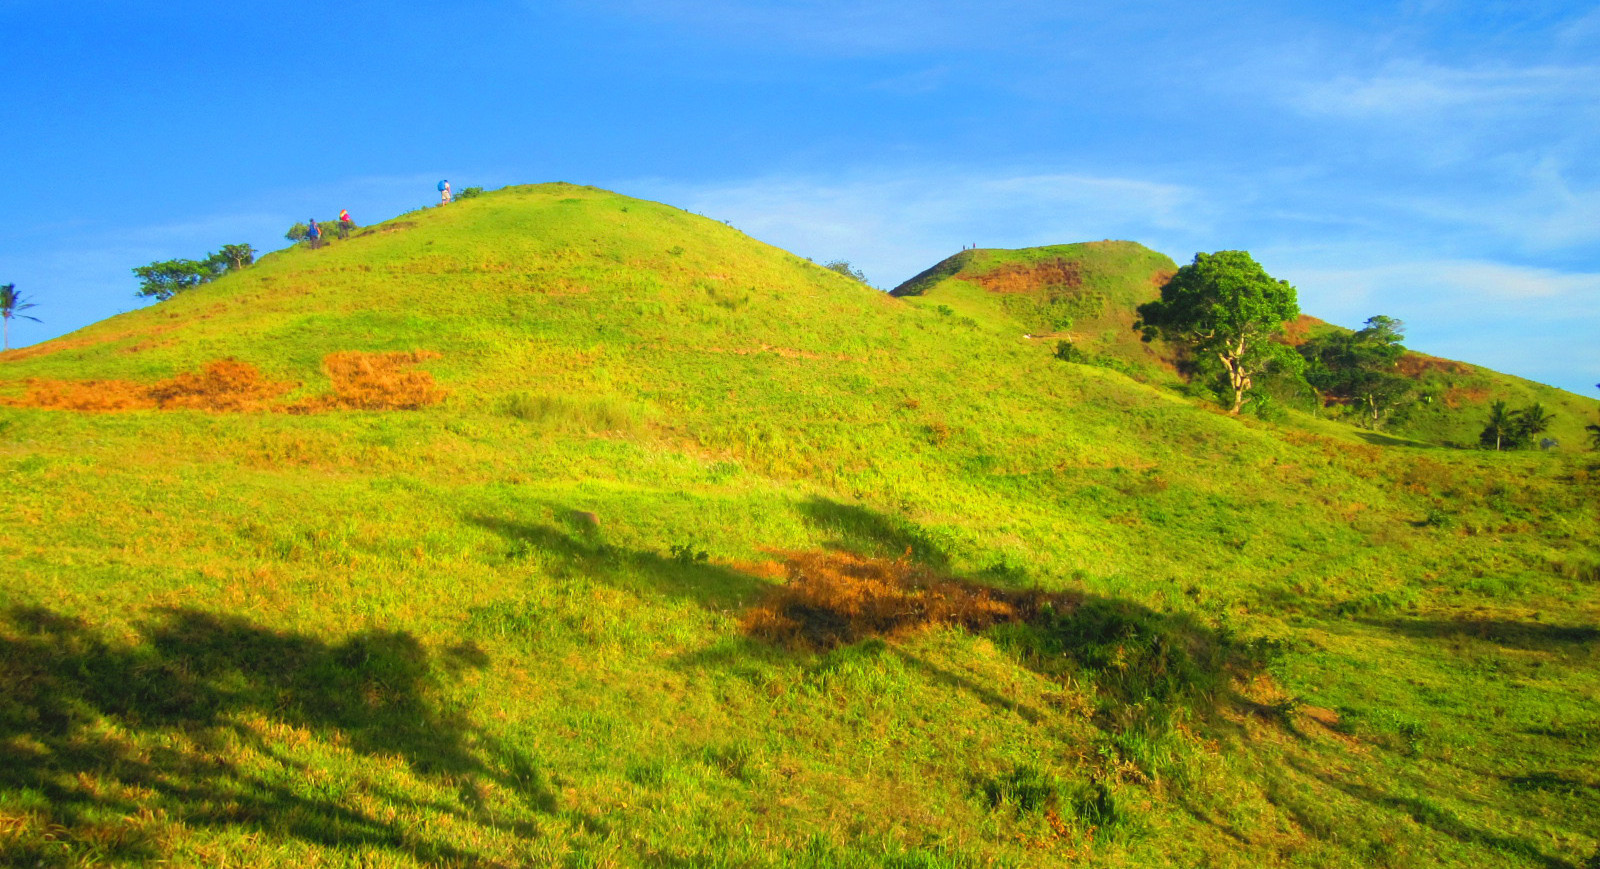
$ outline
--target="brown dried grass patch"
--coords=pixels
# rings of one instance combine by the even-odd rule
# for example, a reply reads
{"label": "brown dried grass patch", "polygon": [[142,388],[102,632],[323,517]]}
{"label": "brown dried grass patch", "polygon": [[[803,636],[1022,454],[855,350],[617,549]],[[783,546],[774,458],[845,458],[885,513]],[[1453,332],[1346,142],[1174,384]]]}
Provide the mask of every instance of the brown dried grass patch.
{"label": "brown dried grass patch", "polygon": [[1322,325],[1323,321],[1307,315],[1301,314],[1295,319],[1285,324],[1284,332],[1281,338],[1282,343],[1292,347],[1298,347],[1309,341],[1311,329],[1315,326]]}
{"label": "brown dried grass patch", "polygon": [[766,600],[746,613],[742,624],[747,633],[783,646],[828,649],[869,637],[894,637],[935,626],[957,626],[976,631],[998,624],[1029,620],[1046,604],[1070,611],[1078,600],[1039,592],[1008,592],[941,576],[904,558],[893,560],[826,551],[781,553],[786,581],[772,590]]}
{"label": "brown dried grass patch", "polygon": [[990,292],[1001,293],[1027,293],[1042,289],[1075,289],[1082,286],[1081,268],[1079,262],[1058,259],[1029,265],[1018,263],[1007,264],[985,274],[975,276],[970,279]]}
{"label": "brown dried grass patch", "polygon": [[111,412],[148,409],[195,409],[216,412],[241,412],[266,409],[268,403],[294,388],[298,384],[266,380],[254,366],[234,360],[218,360],[210,363],[199,373],[181,373],[170,379],[151,384],[119,380],[62,381],[56,380],[29,380],[23,397],[6,400],[11,405],[90,412]]}
{"label": "brown dried grass patch", "polygon": [[1482,404],[1490,397],[1491,391],[1486,387],[1451,387],[1441,397],[1442,401],[1452,410],[1459,409],[1465,404]]}
{"label": "brown dried grass patch", "polygon": [[323,367],[333,383],[333,392],[292,408],[291,412],[312,412],[336,409],[384,410],[415,409],[437,403],[444,397],[444,390],[437,386],[431,373],[409,369],[414,365],[441,355],[431,351],[373,353],[347,351],[330,354],[324,358]]}
{"label": "brown dried grass patch", "polygon": [[1401,375],[1415,378],[1429,372],[1437,372],[1456,375],[1470,375],[1475,370],[1467,364],[1455,361],[1407,351],[1397,362],[1396,369]]}

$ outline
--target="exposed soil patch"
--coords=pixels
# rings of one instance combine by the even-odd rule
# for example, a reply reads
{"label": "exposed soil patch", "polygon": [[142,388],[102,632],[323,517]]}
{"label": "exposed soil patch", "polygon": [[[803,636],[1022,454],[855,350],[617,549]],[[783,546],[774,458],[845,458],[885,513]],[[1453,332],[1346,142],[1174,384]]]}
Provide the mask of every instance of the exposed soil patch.
{"label": "exposed soil patch", "polygon": [[974,276],[970,279],[990,292],[1006,294],[1034,292],[1041,289],[1076,289],[1081,287],[1083,282],[1080,264],[1075,261],[1057,259],[1029,265],[1017,263],[1007,264],[985,274]]}

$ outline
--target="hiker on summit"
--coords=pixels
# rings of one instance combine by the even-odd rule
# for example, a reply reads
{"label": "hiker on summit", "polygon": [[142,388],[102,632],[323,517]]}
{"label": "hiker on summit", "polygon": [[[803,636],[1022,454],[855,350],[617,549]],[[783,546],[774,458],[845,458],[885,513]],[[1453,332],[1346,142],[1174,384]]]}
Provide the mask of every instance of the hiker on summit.
{"label": "hiker on summit", "polygon": [[322,232],[315,219],[309,219],[306,237],[313,248],[320,246]]}
{"label": "hiker on summit", "polygon": [[347,209],[341,209],[339,216],[339,233],[341,239],[347,238],[349,232],[355,227]]}
{"label": "hiker on summit", "polygon": [[438,185],[438,189],[441,194],[441,205],[452,202],[451,188],[448,180],[441,180]]}

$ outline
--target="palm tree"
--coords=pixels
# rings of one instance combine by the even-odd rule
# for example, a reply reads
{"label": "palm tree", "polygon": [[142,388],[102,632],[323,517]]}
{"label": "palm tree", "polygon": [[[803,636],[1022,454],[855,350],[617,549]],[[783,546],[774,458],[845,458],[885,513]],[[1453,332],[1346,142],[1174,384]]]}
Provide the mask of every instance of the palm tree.
{"label": "palm tree", "polygon": [[1486,427],[1480,435],[1480,442],[1486,446],[1492,443],[1496,451],[1502,450],[1502,442],[1514,438],[1518,422],[1518,412],[1509,409],[1504,401],[1496,401],[1491,405]]}
{"label": "palm tree", "polygon": [[1532,444],[1535,437],[1546,432],[1554,419],[1554,415],[1549,413],[1539,403],[1535,403],[1517,413],[1517,433],[1525,443]]}
{"label": "palm tree", "polygon": [[0,285],[0,319],[3,319],[3,328],[0,328],[0,334],[3,334],[3,341],[0,341],[0,349],[9,349],[9,324],[11,319],[18,317],[36,322],[42,322],[38,318],[22,314],[19,312],[35,307],[34,303],[25,302],[13,284]]}

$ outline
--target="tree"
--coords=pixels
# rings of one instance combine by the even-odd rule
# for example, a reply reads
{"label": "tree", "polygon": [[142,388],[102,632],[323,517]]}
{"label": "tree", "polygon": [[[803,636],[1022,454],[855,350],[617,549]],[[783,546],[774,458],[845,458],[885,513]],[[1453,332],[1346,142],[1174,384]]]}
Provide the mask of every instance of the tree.
{"label": "tree", "polygon": [[292,242],[299,242],[307,239],[309,235],[309,228],[307,224],[302,222],[295,222],[285,234],[285,238]]}
{"label": "tree", "polygon": [[1298,349],[1308,363],[1307,379],[1320,393],[1342,403],[1362,406],[1362,423],[1376,430],[1402,406],[1413,390],[1413,381],[1395,373],[1395,367],[1406,349],[1399,343],[1405,330],[1403,321],[1378,314],[1366,321],[1365,328],[1353,333],[1331,333],[1308,341]]}
{"label": "tree", "polygon": [[134,268],[133,272],[142,282],[136,295],[140,297],[152,297],[159,301],[165,301],[180,293],[207,282],[216,276],[215,266],[208,261],[199,261],[183,259],[155,262],[148,265]]}
{"label": "tree", "polygon": [[1510,410],[1504,401],[1495,401],[1491,406],[1486,426],[1480,434],[1480,443],[1484,446],[1492,446],[1497,451],[1507,448],[1513,448],[1517,445],[1518,427],[1518,411]]}
{"label": "tree", "polygon": [[248,244],[223,245],[219,252],[209,254],[205,260],[177,259],[152,263],[132,270],[142,282],[136,296],[152,297],[159,301],[164,301],[179,293],[216,279],[232,271],[243,269],[253,263],[256,251]]}
{"label": "tree", "polygon": [[226,263],[228,271],[237,271],[253,264],[256,252],[250,244],[230,244],[222,246],[218,253],[214,254],[208,261],[220,259]]}
{"label": "tree", "polygon": [[38,318],[19,313],[37,306],[33,303],[24,301],[23,297],[15,290],[15,283],[0,285],[0,319],[3,319],[3,342],[0,342],[0,349],[9,349],[9,324],[12,318],[28,319],[37,322],[42,322]]}
{"label": "tree", "polygon": [[1158,336],[1189,345],[1196,353],[1215,357],[1222,365],[1234,397],[1231,413],[1238,414],[1255,377],[1273,363],[1282,361],[1282,346],[1269,339],[1282,332],[1285,323],[1299,315],[1295,289],[1287,282],[1270,277],[1245,251],[1220,251],[1213,254],[1197,253],[1192,263],[1179,269],[1161,288],[1161,299],[1139,306],[1135,328],[1146,342]]}
{"label": "tree", "polygon": [[862,270],[852,267],[851,263],[845,260],[836,260],[824,264],[824,268],[837,272],[862,283],[867,283],[867,278]]}
{"label": "tree", "polygon": [[[1589,433],[1592,448],[1600,451],[1600,424],[1588,424],[1586,429]],[[1600,390],[1600,384],[1596,384],[1596,388]]]}
{"label": "tree", "polygon": [[1518,441],[1523,445],[1532,445],[1536,437],[1548,430],[1554,416],[1546,411],[1539,403],[1535,403],[1517,412],[1516,431]]}
{"label": "tree", "polygon": [[1537,402],[1521,409],[1511,411],[1504,401],[1495,401],[1490,408],[1490,414],[1484,429],[1480,434],[1480,443],[1487,448],[1491,446],[1496,450],[1523,448],[1532,444],[1536,436],[1547,431],[1554,417]]}

